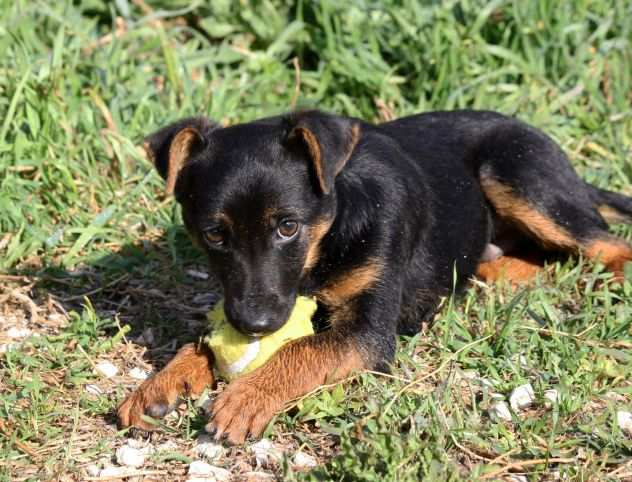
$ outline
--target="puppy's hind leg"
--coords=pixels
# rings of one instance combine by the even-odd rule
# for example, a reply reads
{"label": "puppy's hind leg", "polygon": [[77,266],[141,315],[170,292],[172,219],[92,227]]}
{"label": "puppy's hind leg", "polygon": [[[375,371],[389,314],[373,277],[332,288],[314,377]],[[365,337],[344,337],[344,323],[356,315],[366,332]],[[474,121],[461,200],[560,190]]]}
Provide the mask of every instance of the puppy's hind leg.
{"label": "puppy's hind leg", "polygon": [[544,251],[576,254],[581,253],[591,259],[600,261],[618,277],[622,276],[625,263],[632,260],[632,246],[608,232],[608,224],[600,212],[606,206],[623,215],[632,214],[632,202],[626,197],[594,188],[580,179],[559,147],[549,138],[542,133],[516,121],[498,130],[480,150],[484,160],[480,167],[479,178],[482,189],[496,215],[505,223],[536,243]]}

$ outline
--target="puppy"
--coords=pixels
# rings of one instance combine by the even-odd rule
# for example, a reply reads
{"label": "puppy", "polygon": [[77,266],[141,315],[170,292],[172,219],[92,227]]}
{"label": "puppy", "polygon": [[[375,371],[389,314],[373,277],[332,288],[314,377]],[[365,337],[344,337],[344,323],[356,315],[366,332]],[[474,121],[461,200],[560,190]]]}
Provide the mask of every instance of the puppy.
{"label": "puppy", "polygon": [[[213,404],[208,430],[235,444],[260,434],[274,414],[288,401],[326,383],[342,379],[357,369],[387,370],[395,354],[396,334],[414,334],[436,311],[440,297],[459,291],[475,273],[489,282],[503,276],[511,282],[526,281],[536,273],[542,253],[572,253],[598,260],[621,278],[625,262],[632,260],[632,247],[608,232],[608,222],[632,220],[632,198],[590,186],[578,177],[561,149],[545,134],[517,120],[493,112],[467,111],[426,113],[377,125],[317,111],[305,111],[222,128],[205,118],[188,118],[164,128],[147,138],[146,147],[170,193],[176,194],[189,235],[207,254],[211,268],[223,285],[227,319],[241,332],[252,335],[274,332],[285,322],[298,294],[317,297],[319,307],[314,322],[317,334],[286,344],[263,366],[231,383]],[[204,346],[185,345],[165,368],[143,384],[118,407],[120,425],[151,429],[142,419],[143,413],[159,418],[173,408],[180,395],[196,395],[213,382],[212,355]]]}

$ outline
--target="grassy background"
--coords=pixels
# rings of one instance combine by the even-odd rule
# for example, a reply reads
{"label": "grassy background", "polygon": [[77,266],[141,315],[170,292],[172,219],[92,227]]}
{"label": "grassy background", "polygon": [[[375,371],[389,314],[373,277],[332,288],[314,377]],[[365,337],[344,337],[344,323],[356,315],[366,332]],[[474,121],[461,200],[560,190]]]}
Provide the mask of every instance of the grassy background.
{"label": "grassy background", "polygon": [[[632,193],[632,4],[627,0],[527,1],[240,1],[186,2],[137,0],[62,2],[0,0],[0,274],[0,330],[24,323],[38,335],[0,357],[0,478],[13,479],[69,477],[80,479],[86,465],[110,456],[122,437],[113,427],[112,408],[137,381],[125,377],[105,382],[92,373],[93,362],[107,358],[122,368],[149,362],[159,367],[179,343],[195,337],[214,292],[196,272],[204,272],[204,261],[185,239],[177,206],[163,194],[162,183],[138,148],[139,140],[151,130],[186,115],[203,114],[228,124],[301,107],[316,107],[377,121],[425,110],[482,107],[517,116],[547,131],[562,145],[583,177],[602,187]],[[580,480],[632,476],[632,441],[616,427],[614,413],[632,407],[632,317],[631,288],[595,284],[608,275],[580,261],[553,266],[539,285],[514,293],[502,287],[473,286],[463,301],[447,301],[435,324],[414,340],[403,340],[393,378],[366,374],[332,392],[325,391],[302,402],[298,410],[280,416],[268,435],[292,448],[310,451],[324,464],[315,473],[300,476],[314,479],[415,480],[423,476],[436,480],[500,478],[516,470],[536,480],[560,474]],[[191,442],[204,423],[195,409],[173,421],[169,437],[184,442],[174,454],[152,459],[153,469],[178,479],[186,470]],[[507,423],[486,415],[492,392],[504,395],[527,380],[535,387],[539,403]],[[234,448],[220,463],[238,476],[253,459]],[[540,403],[544,389],[558,388],[561,399],[551,410]],[[268,469],[277,476],[298,477],[288,461]],[[100,396],[85,392],[85,384],[100,385]],[[629,239],[632,231],[620,225],[612,229]]]}

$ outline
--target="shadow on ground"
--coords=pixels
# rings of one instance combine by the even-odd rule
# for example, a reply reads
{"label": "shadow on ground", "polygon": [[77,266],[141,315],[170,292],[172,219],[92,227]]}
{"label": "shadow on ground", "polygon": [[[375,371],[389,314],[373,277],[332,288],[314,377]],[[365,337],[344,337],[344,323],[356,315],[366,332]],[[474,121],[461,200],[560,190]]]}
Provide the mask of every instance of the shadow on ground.
{"label": "shadow on ground", "polygon": [[151,240],[140,239],[136,242],[113,248],[110,253],[90,259],[70,270],[54,266],[45,266],[37,270],[24,270],[14,273],[34,281],[30,294],[41,307],[43,299],[53,300],[65,312],[81,312],[86,309],[92,309],[100,319],[118,319],[120,326],[129,325],[130,329],[126,337],[147,348],[144,354],[145,360],[155,366],[161,366],[180,345],[197,339],[204,334],[206,327],[205,314],[221,295],[221,288],[208,271],[205,258],[190,242],[182,226],[172,226],[159,237]]}

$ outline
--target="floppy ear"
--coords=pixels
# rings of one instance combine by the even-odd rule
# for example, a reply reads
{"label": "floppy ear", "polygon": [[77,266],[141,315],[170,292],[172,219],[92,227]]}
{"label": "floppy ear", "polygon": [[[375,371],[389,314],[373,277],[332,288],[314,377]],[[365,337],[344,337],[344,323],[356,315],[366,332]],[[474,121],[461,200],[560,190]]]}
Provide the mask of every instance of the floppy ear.
{"label": "floppy ear", "polygon": [[289,140],[299,139],[306,148],[314,170],[322,194],[330,194],[336,178],[349,159],[359,139],[360,133],[360,123],[351,119],[338,117],[316,111],[310,111],[298,115],[295,119],[291,130],[288,136]]}
{"label": "floppy ear", "polygon": [[178,176],[181,170],[192,157],[206,146],[209,132],[217,126],[205,117],[195,117],[181,120],[165,127],[148,136],[145,140],[144,147],[149,158],[153,162],[161,176],[166,180],[166,194],[173,194]]}

